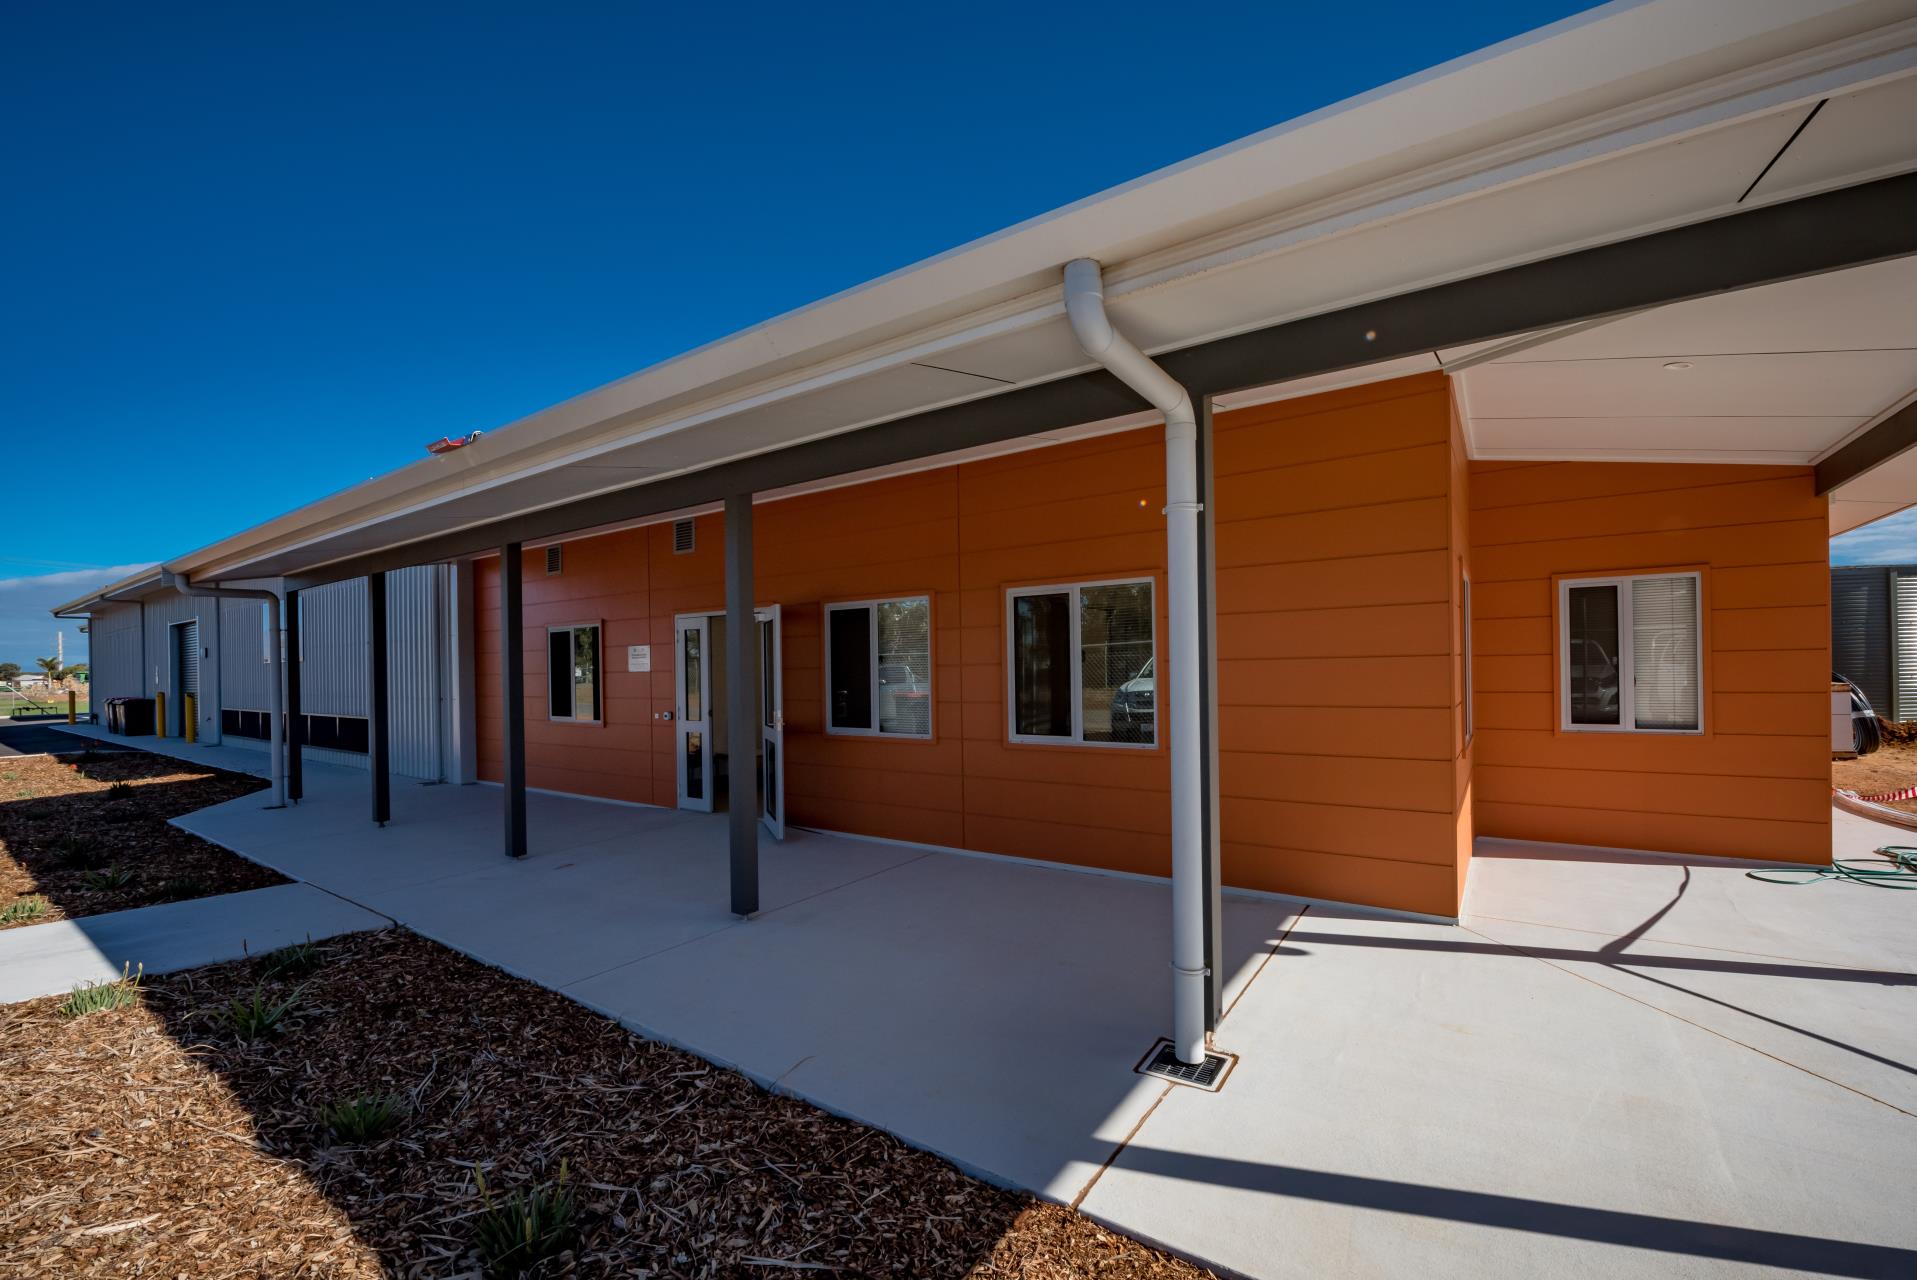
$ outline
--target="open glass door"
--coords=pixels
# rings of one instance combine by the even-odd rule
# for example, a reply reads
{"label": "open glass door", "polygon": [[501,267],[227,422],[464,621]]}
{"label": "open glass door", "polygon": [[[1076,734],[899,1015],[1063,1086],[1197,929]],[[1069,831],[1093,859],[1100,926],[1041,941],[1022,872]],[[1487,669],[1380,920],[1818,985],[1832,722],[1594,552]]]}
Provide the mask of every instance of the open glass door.
{"label": "open glass door", "polygon": [[678,792],[677,803],[680,808],[706,812],[713,811],[713,770],[711,730],[711,686],[709,624],[704,616],[687,616],[676,619],[675,700]]}
{"label": "open glass door", "polygon": [[759,628],[759,652],[761,660],[760,771],[761,819],[773,836],[781,841],[784,835],[783,730],[781,623],[779,605],[755,610]]}

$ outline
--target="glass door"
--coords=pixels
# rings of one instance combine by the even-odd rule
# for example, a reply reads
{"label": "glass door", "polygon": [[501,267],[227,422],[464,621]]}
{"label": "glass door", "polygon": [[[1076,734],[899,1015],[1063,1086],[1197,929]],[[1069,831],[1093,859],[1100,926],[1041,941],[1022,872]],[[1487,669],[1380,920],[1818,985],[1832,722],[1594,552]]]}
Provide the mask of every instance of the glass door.
{"label": "glass door", "polygon": [[781,622],[779,605],[755,610],[759,628],[759,652],[761,664],[760,696],[760,798],[762,822],[777,840],[784,837],[783,732]]}
{"label": "glass door", "polygon": [[711,732],[711,691],[709,624],[705,616],[683,616],[676,619],[675,672],[675,702],[678,788],[677,803],[680,808],[706,812],[713,811],[713,766]]}

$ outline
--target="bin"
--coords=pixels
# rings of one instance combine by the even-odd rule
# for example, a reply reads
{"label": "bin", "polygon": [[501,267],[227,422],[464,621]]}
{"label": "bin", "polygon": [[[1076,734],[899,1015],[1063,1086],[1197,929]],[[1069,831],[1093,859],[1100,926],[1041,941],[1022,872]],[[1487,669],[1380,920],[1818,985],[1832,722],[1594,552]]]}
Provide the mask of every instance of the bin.
{"label": "bin", "polygon": [[123,707],[127,699],[123,697],[116,697],[106,700],[106,727],[109,733],[124,734]]}
{"label": "bin", "polygon": [[121,702],[119,732],[129,736],[151,736],[155,730],[154,700],[149,698],[123,698]]}

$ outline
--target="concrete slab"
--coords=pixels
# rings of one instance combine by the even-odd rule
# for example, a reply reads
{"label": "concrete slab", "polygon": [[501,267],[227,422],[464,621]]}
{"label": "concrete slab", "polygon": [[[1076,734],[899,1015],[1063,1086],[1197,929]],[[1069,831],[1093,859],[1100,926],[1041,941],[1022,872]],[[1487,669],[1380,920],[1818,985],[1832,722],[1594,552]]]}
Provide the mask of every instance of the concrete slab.
{"label": "concrete slab", "polygon": [[118,979],[128,965],[156,974],[260,954],[299,942],[388,927],[389,921],[309,884],[284,885],[0,931],[0,1004],[68,992],[77,984]]}
{"label": "concrete slab", "polygon": [[1456,929],[1360,919],[1312,908],[1225,1026],[1220,1040],[1245,1056],[1221,1095],[1174,1088],[1084,1201],[1087,1212],[1169,1246],[1257,1276],[1484,1276],[1749,1275],[1743,1264],[1839,1275],[1909,1275],[1917,1257],[1917,1225],[1858,1188],[1907,1184],[1917,1151],[1912,1117],[1537,960],[1450,949]]}
{"label": "concrete slab", "polygon": [[[1015,863],[932,853],[564,989],[567,993],[633,1026],[932,1149],[989,1178],[1069,1202],[1144,1116],[1159,1088],[1132,1070],[1161,1030],[1170,1001],[1169,919],[1164,886]],[[1226,904],[1227,998],[1243,989],[1294,908],[1282,903],[1232,899]]]}

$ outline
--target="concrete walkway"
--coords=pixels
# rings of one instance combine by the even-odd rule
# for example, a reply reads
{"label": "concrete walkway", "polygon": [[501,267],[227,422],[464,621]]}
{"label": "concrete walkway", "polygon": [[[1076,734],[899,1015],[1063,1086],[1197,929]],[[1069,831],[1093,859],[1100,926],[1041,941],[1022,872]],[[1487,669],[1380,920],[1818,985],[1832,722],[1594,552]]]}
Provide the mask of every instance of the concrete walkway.
{"label": "concrete walkway", "polygon": [[[77,735],[68,731],[64,721],[15,723],[0,721],[0,758],[54,754],[82,750],[87,744]],[[128,750],[125,739],[108,736],[96,741],[95,750]]]}
{"label": "concrete walkway", "polygon": [[78,984],[119,979],[127,966],[155,974],[262,954],[293,943],[388,927],[389,921],[309,884],[287,884],[229,894],[0,930],[0,1004],[68,992]]}
{"label": "concrete walkway", "polygon": [[[802,831],[763,852],[763,915],[743,923],[726,914],[725,819],[533,794],[530,859],[501,858],[499,791],[395,782],[393,824],[370,825],[365,774],[309,765],[307,803],[276,813],[251,797],[188,816],[179,825],[348,897],[476,957],[555,988],[636,1028],[939,1152],[979,1174],[1081,1207],[1116,1228],[1240,1274],[1260,1276],[1917,1276],[1917,1223],[1896,1198],[1917,1172],[1917,896],[1836,883],[1796,888],[1755,882],[1737,864],[1480,842],[1465,924],[1443,926],[1268,899],[1230,898],[1225,909],[1228,1014],[1218,1044],[1242,1057],[1218,1095],[1162,1084],[1132,1071],[1163,1026],[1169,998],[1165,885]],[[1838,813],[1839,849],[1859,854],[1905,834]],[[257,753],[191,748],[206,762],[244,765]]]}

